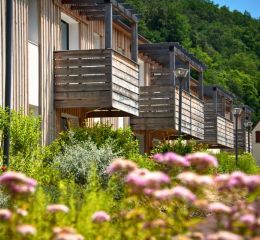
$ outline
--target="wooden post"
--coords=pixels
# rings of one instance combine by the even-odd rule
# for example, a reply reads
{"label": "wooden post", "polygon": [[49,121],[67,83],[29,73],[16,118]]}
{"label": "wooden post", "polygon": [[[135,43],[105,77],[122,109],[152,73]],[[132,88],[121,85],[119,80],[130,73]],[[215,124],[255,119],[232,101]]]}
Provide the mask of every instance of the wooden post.
{"label": "wooden post", "polygon": [[112,45],[113,39],[112,41],[113,29],[113,8],[111,3],[107,3],[105,6],[105,48],[108,49],[112,49]]}
{"label": "wooden post", "polygon": [[174,47],[170,47],[169,50],[169,63],[170,79],[170,83],[174,86],[173,93],[173,97],[174,101],[173,108],[174,114],[173,121],[174,129],[175,127],[176,122],[175,109],[176,105],[175,100],[176,100],[175,91],[176,84],[175,75],[174,71],[176,67],[175,50],[175,48]]}
{"label": "wooden post", "polygon": [[132,30],[131,47],[131,58],[134,62],[138,62],[138,25],[135,21],[132,25]]}
{"label": "wooden post", "polygon": [[170,47],[169,52],[169,64],[170,78],[170,82],[174,87],[176,84],[174,71],[175,69],[175,51],[174,47]]}
{"label": "wooden post", "polygon": [[199,85],[198,86],[199,98],[203,100],[204,96],[203,80],[203,72],[199,72]]}
{"label": "wooden post", "polygon": [[215,107],[216,115],[218,112],[218,100],[217,93],[217,89],[218,88],[214,87],[214,99]]}
{"label": "wooden post", "polygon": [[188,64],[189,73],[188,74],[187,86],[186,84],[187,88],[187,92],[191,93],[190,92],[190,86],[191,72],[190,73],[191,69],[190,62]]}

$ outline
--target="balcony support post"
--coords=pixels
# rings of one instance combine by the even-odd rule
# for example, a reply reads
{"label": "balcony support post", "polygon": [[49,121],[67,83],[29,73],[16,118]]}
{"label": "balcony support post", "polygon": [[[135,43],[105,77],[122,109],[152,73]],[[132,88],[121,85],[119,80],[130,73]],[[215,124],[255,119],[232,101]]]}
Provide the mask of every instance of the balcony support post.
{"label": "balcony support post", "polygon": [[[173,97],[174,101],[173,108],[174,114],[175,112],[176,106],[175,102],[176,96],[175,91],[176,83],[175,79],[175,75],[174,71],[176,67],[175,65],[176,63],[175,53],[175,49],[174,47],[169,49],[169,61],[170,77],[170,85],[171,83],[174,87],[173,93]],[[173,118],[173,124],[175,128],[176,125],[176,117]]]}
{"label": "balcony support post", "polygon": [[169,52],[169,62],[170,78],[170,83],[174,86],[176,85],[175,76],[174,69],[175,71],[176,65],[175,49],[174,47],[170,47]]}
{"label": "balcony support post", "polygon": [[132,24],[132,28],[131,43],[131,58],[134,62],[138,62],[138,26],[137,22],[135,22]]}
{"label": "balcony support post", "polygon": [[199,72],[199,85],[198,86],[199,90],[198,88],[199,92],[198,90],[199,94],[199,98],[203,100],[204,96],[203,80],[204,76],[203,78],[203,72]]}
{"label": "balcony support post", "polygon": [[113,41],[112,37],[113,35],[113,8],[112,3],[106,3],[105,8],[105,48],[108,49],[112,49],[112,45]]}

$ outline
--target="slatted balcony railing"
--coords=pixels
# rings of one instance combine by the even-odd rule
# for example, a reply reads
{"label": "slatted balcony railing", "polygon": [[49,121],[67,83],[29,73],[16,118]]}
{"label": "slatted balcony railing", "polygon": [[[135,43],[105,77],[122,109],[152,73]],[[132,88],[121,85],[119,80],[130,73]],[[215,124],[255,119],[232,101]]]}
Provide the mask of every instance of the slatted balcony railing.
{"label": "slatted balcony railing", "polygon": [[[140,87],[139,109],[140,111],[139,117],[131,117],[131,125],[134,131],[155,131],[157,130],[171,132],[176,134],[178,129],[178,108],[179,100],[178,89],[173,86],[149,86],[145,87]],[[204,113],[203,111],[204,105],[202,101],[188,93],[183,90],[182,113],[182,132],[192,137],[203,139],[204,135]]]}
{"label": "slatted balcony railing", "polygon": [[139,68],[137,64],[126,57],[115,51],[110,49],[102,50],[102,49],[95,50],[57,51],[54,55],[54,74],[55,96],[55,108],[74,108],[97,109],[115,109],[121,111],[124,117],[126,114],[139,116],[139,106],[138,102],[139,98]]}
{"label": "slatted balcony railing", "polygon": [[234,146],[234,142],[233,127],[233,123],[230,121],[226,119],[221,116],[217,115],[217,127],[216,125],[217,131],[216,130],[217,136],[217,142],[218,144],[229,148],[233,148]]}

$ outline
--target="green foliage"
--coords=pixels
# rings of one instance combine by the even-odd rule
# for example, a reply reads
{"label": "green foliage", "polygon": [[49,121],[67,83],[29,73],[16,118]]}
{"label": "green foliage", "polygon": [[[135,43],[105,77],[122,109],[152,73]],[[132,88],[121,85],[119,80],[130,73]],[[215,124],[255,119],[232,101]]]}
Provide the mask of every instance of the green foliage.
{"label": "green foliage", "polygon": [[244,153],[238,156],[238,163],[237,167],[236,164],[235,155],[227,152],[222,152],[216,155],[219,163],[218,172],[221,173],[230,173],[234,171],[242,171],[248,174],[258,174],[260,173],[260,169],[256,162],[256,161],[252,155],[248,153]]}
{"label": "green foliage", "polygon": [[67,145],[64,149],[62,153],[58,155],[54,158],[54,165],[59,169],[61,173],[64,178],[68,178],[73,177],[76,183],[82,184],[86,184],[92,166],[95,165],[97,169],[98,175],[103,185],[106,184],[107,179],[107,175],[105,171],[107,167],[113,159],[117,157],[117,155],[112,149],[109,145],[103,145],[98,148],[96,144],[90,140],[86,140],[86,141],[79,143],[75,145]]}
{"label": "green foliage", "polygon": [[154,149],[153,148],[152,154],[159,153],[174,152],[180,155],[184,155],[183,156],[189,153],[191,153],[199,151],[205,151],[207,150],[207,146],[203,144],[199,144],[195,142],[197,141],[191,140],[186,141],[182,139],[179,139],[174,141],[162,143]]}
{"label": "green foliage", "polygon": [[134,136],[130,128],[114,130],[111,125],[103,124],[97,124],[91,128],[80,128],[70,131],[62,133],[59,138],[55,143],[59,147],[65,145],[71,145],[89,140],[93,141],[97,146],[98,148],[106,144],[110,144],[114,152],[119,152],[121,156],[128,158],[133,154],[137,154],[139,152],[138,147],[138,141],[134,139]]}
{"label": "green foliage", "polygon": [[254,121],[260,120],[260,34],[260,19],[253,19],[246,11],[244,14],[237,11],[232,12],[226,7],[220,7],[211,1],[205,0],[184,0],[180,1],[164,0],[127,0],[141,15],[140,32],[148,39],[153,42],[179,42],[186,48],[192,52],[203,62],[208,66],[205,76],[206,83],[219,85],[237,95],[239,102],[243,102],[252,107],[255,111]]}

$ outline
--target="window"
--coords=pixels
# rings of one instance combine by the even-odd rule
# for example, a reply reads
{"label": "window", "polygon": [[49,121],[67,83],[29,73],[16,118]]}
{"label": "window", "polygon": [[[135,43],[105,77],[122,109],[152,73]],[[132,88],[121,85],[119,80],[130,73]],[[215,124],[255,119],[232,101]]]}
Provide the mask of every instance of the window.
{"label": "window", "polygon": [[102,36],[97,33],[94,33],[93,39],[94,37],[93,41],[94,39],[94,49],[101,49],[102,47]]}
{"label": "window", "polygon": [[138,59],[139,69],[139,80],[140,78],[139,86],[145,86],[145,70],[144,61],[143,61],[140,59]]}
{"label": "window", "polygon": [[28,37],[29,41],[35,44],[39,44],[39,3],[38,5],[39,1],[37,0],[29,0],[28,3]]}
{"label": "window", "polygon": [[66,22],[62,20],[61,23],[61,49],[64,50],[69,50],[69,24]]}
{"label": "window", "polygon": [[260,143],[260,131],[257,131],[255,132],[256,134],[255,138],[256,136],[256,143]]}
{"label": "window", "polygon": [[64,50],[78,50],[80,45],[79,42],[79,23],[71,17],[70,16],[65,14],[66,13],[61,13],[61,49]]}

